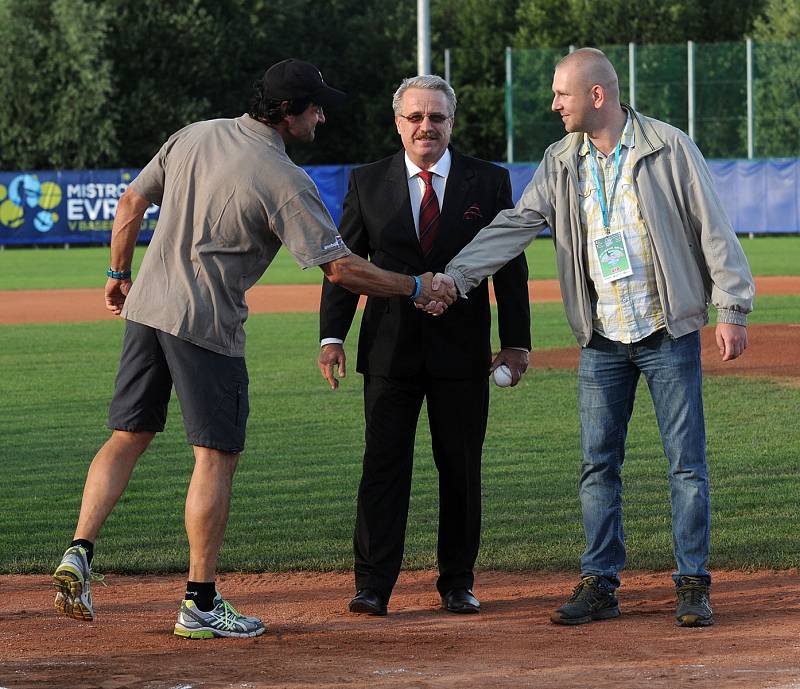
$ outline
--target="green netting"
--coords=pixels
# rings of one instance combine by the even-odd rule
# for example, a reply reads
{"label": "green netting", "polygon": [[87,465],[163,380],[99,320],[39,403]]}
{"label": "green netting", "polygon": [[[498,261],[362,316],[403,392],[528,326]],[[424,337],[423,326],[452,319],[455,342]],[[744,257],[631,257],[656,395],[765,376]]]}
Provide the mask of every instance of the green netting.
{"label": "green netting", "polygon": [[707,158],[747,158],[747,57],[746,42],[737,43],[695,44],[695,117],[694,140]]}
{"label": "green netting", "polygon": [[565,54],[559,50],[515,50],[512,54],[512,101],[514,160],[518,162],[539,160],[546,146],[563,136],[563,128],[560,120],[550,109],[553,95],[551,89],[554,66]]}
{"label": "green netting", "polygon": [[755,148],[757,157],[800,157],[800,41],[791,43],[759,44],[754,45],[755,99]]}
{"label": "green netting", "polygon": [[[745,42],[736,43],[694,44],[694,140],[707,158],[746,158],[748,153],[747,138],[747,50]],[[754,157],[794,157],[800,155],[800,42],[778,44],[753,44]],[[562,50],[514,50],[512,54],[512,109],[514,160],[518,162],[539,160],[546,147],[565,134],[560,120],[550,109],[552,99],[551,84],[554,65],[567,53]],[[687,44],[635,46],[635,106],[643,113],[689,132],[689,56]],[[622,100],[630,103],[630,50],[626,46],[600,46],[617,69]]]}

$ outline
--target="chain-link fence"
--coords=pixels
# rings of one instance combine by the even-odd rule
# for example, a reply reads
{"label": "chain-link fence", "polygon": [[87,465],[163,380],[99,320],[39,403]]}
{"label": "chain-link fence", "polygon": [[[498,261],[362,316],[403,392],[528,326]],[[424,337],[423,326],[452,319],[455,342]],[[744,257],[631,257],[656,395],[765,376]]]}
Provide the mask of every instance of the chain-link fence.
{"label": "chain-link fence", "polygon": [[[606,46],[601,48],[615,66],[620,82],[621,98],[645,114],[667,122],[689,133],[707,158],[800,157],[800,42],[766,44],[746,41],[738,43]],[[540,159],[545,148],[565,134],[560,119],[550,110],[553,68],[566,52],[559,50],[527,50],[507,49],[506,116],[509,161],[534,161]]]}

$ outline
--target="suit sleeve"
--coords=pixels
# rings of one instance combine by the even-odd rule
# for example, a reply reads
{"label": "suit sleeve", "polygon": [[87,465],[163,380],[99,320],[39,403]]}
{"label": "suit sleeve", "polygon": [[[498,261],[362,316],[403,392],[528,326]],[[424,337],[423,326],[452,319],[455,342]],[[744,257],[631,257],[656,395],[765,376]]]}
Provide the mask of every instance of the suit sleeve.
{"label": "suit sleeve", "polygon": [[[493,281],[498,310],[498,325],[501,347],[513,347],[531,349],[530,316],[530,308],[528,292],[528,268],[525,254],[523,251],[494,274]],[[498,189],[496,213],[513,206],[509,171],[503,170],[501,183]]]}
{"label": "suit sleeve", "polygon": [[[324,277],[320,308],[320,339],[337,338],[344,341],[352,323],[358,303],[359,295],[331,283],[328,279]],[[343,212],[339,228],[340,235],[351,252],[367,259],[369,254],[369,237],[363,222],[355,170],[350,175],[348,191],[343,203]]]}

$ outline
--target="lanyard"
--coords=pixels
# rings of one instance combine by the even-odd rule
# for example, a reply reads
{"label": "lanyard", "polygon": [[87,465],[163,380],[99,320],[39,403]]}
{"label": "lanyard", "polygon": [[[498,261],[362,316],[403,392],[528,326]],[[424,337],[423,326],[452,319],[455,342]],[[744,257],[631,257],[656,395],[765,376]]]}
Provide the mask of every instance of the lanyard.
{"label": "lanyard", "polygon": [[619,165],[621,148],[621,136],[614,151],[614,174],[612,188],[607,200],[604,191],[605,185],[601,185],[596,158],[596,150],[591,140],[589,140],[590,154],[590,166],[592,174],[597,190],[597,195],[602,217],[603,226],[607,234],[609,233],[610,224],[609,220],[610,208],[613,202],[620,171]]}

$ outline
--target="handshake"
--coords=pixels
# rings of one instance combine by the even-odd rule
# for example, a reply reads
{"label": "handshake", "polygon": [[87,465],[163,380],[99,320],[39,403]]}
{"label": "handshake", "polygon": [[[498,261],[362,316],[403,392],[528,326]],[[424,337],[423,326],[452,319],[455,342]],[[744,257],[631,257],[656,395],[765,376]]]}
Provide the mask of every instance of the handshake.
{"label": "handshake", "polygon": [[439,316],[458,298],[453,278],[446,274],[440,273],[434,274],[429,272],[418,276],[422,283],[419,296],[414,301],[415,307],[433,316]]}

